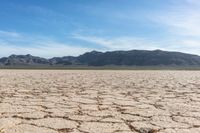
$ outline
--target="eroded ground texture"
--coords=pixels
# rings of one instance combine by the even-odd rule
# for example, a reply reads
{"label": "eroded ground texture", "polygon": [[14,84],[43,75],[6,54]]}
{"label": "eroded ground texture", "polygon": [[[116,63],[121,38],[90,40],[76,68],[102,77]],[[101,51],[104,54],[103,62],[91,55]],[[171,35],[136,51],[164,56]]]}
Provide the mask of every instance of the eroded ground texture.
{"label": "eroded ground texture", "polygon": [[200,72],[196,71],[107,71],[101,71],[87,70],[89,71],[65,70],[0,70],[0,133],[66,133],[70,132],[77,133],[130,133],[128,132],[142,133],[200,133]]}

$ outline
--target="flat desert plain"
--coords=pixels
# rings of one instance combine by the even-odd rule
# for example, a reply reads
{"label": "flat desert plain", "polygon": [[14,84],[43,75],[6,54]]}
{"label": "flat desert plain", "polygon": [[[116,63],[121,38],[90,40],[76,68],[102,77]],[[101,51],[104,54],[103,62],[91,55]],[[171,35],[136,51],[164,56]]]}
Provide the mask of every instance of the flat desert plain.
{"label": "flat desert plain", "polygon": [[114,71],[108,70],[0,70],[0,133],[66,133],[70,132],[79,133],[128,133],[130,132],[141,133],[200,133],[200,71],[132,71],[118,70]]}

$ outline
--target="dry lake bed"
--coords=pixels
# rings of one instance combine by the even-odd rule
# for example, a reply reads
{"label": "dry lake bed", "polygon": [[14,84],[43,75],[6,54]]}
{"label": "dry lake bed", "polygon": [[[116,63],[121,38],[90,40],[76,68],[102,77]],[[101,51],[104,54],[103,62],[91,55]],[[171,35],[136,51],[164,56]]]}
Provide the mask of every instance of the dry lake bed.
{"label": "dry lake bed", "polygon": [[130,71],[90,70],[0,70],[0,133],[66,133],[70,132],[77,133],[130,133],[132,132],[139,133],[200,133],[200,71]]}

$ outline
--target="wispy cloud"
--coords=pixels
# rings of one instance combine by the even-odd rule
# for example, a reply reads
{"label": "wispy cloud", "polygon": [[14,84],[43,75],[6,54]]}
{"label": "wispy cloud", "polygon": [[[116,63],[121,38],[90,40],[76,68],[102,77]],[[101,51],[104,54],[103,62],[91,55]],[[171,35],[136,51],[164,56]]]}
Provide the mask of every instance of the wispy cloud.
{"label": "wispy cloud", "polygon": [[136,49],[149,50],[153,50],[158,49],[170,51],[178,51],[188,53],[196,54],[200,55],[199,49],[200,45],[200,39],[190,39],[186,38],[182,39],[173,38],[169,39],[164,39],[160,40],[156,39],[154,40],[145,38],[127,37],[129,36],[123,37],[115,37],[109,38],[94,36],[89,36],[77,34],[76,33],[73,37],[87,42],[99,45],[103,47],[107,50],[131,50]]}
{"label": "wispy cloud", "polygon": [[[140,16],[145,18],[140,21],[146,20],[146,23],[151,22],[154,24],[158,24],[162,27],[164,27],[162,32],[166,32],[167,37],[161,39],[156,37],[150,37],[143,35],[145,37],[136,36],[129,34],[129,36],[123,35],[102,34],[104,33],[98,34],[98,29],[91,30],[92,28],[88,27],[87,31],[76,31],[82,34],[73,34],[72,37],[73,41],[71,41],[72,43],[65,42],[65,43],[58,41],[61,38],[57,37],[56,41],[53,38],[34,35],[32,34],[26,34],[20,33],[13,31],[8,31],[0,30],[0,56],[7,56],[11,54],[30,54],[45,57],[61,56],[70,55],[78,55],[83,53],[94,49],[102,51],[111,50],[126,50],[139,49],[152,50],[157,49],[186,52],[189,53],[200,54],[199,47],[200,49],[200,7],[200,0],[178,0],[173,2],[169,7],[164,9],[157,12],[153,15],[151,13],[144,16],[142,15]],[[65,16],[49,9],[33,6],[29,7],[32,12],[36,12],[36,14],[42,14],[39,16],[49,16],[46,18],[57,16],[63,20],[68,20]],[[130,23],[139,17],[132,19],[135,14],[131,15],[131,11],[129,8],[128,13],[119,11],[121,14],[116,13],[117,17],[126,22],[126,21],[130,22]],[[83,45],[80,41],[84,41],[85,44],[89,43],[90,45]],[[116,20],[116,16],[112,17],[113,13],[110,19]],[[92,32],[92,35],[87,35],[88,31]],[[74,45],[75,42],[80,44]],[[90,47],[91,45],[95,45],[94,47]],[[96,47],[95,49],[95,46],[99,46],[102,48]],[[80,30],[79,28],[74,30]],[[103,31],[107,31],[104,28]]]}
{"label": "wispy cloud", "polygon": [[155,21],[160,24],[164,24],[169,30],[172,34],[175,34],[185,36],[190,36],[199,37],[200,35],[200,24],[199,26],[200,20],[200,7],[199,9],[200,1],[198,0],[184,0],[180,1],[180,0],[173,3],[170,8],[165,11],[162,11],[157,15],[151,18]]}
{"label": "wispy cloud", "polygon": [[[64,56],[71,55],[76,56],[88,51],[91,51],[91,49],[87,48],[77,47],[69,46],[65,44],[61,44],[56,42],[52,42],[44,45],[41,45],[33,47],[29,46],[19,46],[7,44],[0,44],[1,51],[0,54],[1,57],[6,56],[8,56],[12,54],[32,54],[32,55],[44,57],[49,58],[57,56]],[[45,43],[44,41],[43,43]]]}
{"label": "wispy cloud", "polygon": [[139,38],[127,36],[115,37],[109,38],[93,36],[82,35],[78,34],[74,34],[73,37],[73,38],[85,41],[91,43],[93,43],[101,46],[108,50],[122,50],[139,49],[156,49],[160,48],[155,44],[158,42],[155,42],[149,39]]}
{"label": "wispy cloud", "polygon": [[[56,56],[64,56],[71,55],[76,56],[88,51],[91,51],[92,49],[86,47],[78,46],[73,46],[73,44],[66,43],[62,43],[51,39],[47,37],[39,37],[32,35],[30,36],[28,35],[15,32],[1,31],[0,34],[0,57],[12,55],[10,54],[30,54],[34,55],[48,58]],[[9,37],[9,41],[8,39]]]}
{"label": "wispy cloud", "polygon": [[189,53],[200,54],[199,50],[200,44],[200,39],[191,39],[187,38],[181,39],[161,40],[161,41],[144,38],[140,38],[128,36],[110,37],[91,36],[87,35],[79,34],[73,34],[72,38],[76,40],[80,40],[95,45],[101,46],[103,48],[92,48],[86,45],[84,46],[80,44],[76,45],[72,43],[63,43],[56,41],[51,38],[24,34],[15,32],[7,31],[1,31],[0,36],[0,57],[7,56],[14,54],[30,54],[34,55],[48,58],[56,56],[65,56],[69,55],[76,56],[92,50],[106,51],[109,50],[129,50],[138,49],[153,50],[157,49],[175,51],[179,51]]}
{"label": "wispy cloud", "polygon": [[0,30],[0,37],[11,37],[18,38],[22,36],[19,34],[20,33],[10,31],[6,31]]}

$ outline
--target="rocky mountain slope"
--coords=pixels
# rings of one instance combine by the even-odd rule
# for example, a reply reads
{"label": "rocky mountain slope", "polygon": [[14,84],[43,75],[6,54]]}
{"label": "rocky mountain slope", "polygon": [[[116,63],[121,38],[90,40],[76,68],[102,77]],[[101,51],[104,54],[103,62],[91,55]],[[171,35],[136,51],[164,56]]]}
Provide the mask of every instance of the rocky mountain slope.
{"label": "rocky mountain slope", "polygon": [[120,51],[102,52],[94,51],[85,53],[79,56],[75,57],[72,56],[56,57],[49,59],[47,59],[35,56],[29,55],[31,54],[25,55],[12,55],[8,57],[6,57],[0,58],[0,66],[65,66],[74,65],[95,66],[106,66],[110,65],[119,66],[200,66],[200,56],[178,52],[172,52],[157,50],[152,51],[144,50],[132,50],[130,51]]}

